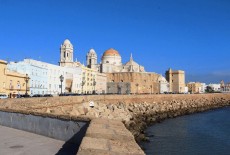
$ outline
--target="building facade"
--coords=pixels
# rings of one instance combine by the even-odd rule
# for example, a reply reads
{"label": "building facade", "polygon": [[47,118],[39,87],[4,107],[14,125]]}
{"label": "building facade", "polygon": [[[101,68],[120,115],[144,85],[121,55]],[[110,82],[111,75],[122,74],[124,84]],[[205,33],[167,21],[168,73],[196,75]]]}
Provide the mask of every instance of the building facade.
{"label": "building facade", "polygon": [[95,93],[98,94],[103,94],[107,93],[106,89],[107,91],[107,75],[104,73],[102,73],[96,72],[96,79],[95,83],[96,82],[94,86],[95,87],[94,90],[95,88]]}
{"label": "building facade", "polygon": [[107,79],[108,83],[107,84],[107,92],[109,93],[116,94],[121,92],[122,93],[141,94],[156,94],[160,93],[160,86],[159,79],[160,75],[155,73],[143,72],[120,72],[116,73],[107,73]]}
{"label": "building facade", "polygon": [[207,86],[206,83],[201,83],[201,86],[200,93],[205,93],[206,91]]}
{"label": "building facade", "polygon": [[[8,97],[13,98],[17,97],[19,95],[25,94],[27,90],[28,92],[29,90],[29,88],[27,86],[29,85],[29,81],[28,77],[24,74],[21,74],[17,72],[8,70],[7,67],[7,62],[2,60],[0,60],[0,93],[8,95]],[[28,81],[25,80],[28,79]]]}
{"label": "building facade", "polygon": [[24,59],[23,61],[17,62],[10,62],[7,66],[8,69],[12,71],[18,72],[22,74],[26,74],[29,76],[30,80],[29,88],[30,90],[30,95],[39,94],[46,94],[47,92],[47,87],[48,81],[47,77],[48,71],[47,66],[38,61],[30,59]]}
{"label": "building facade", "polygon": [[196,93],[201,93],[201,83],[199,82],[189,82],[188,84],[187,82],[188,92],[189,92],[193,94]]}
{"label": "building facade", "polygon": [[226,85],[223,80],[222,80],[220,84],[221,88],[221,92],[224,93],[230,93],[230,83],[226,83]]}
{"label": "building facade", "polygon": [[167,93],[169,92],[169,84],[167,80],[161,75],[160,75],[158,79],[159,84],[160,94]]}
{"label": "building facade", "polygon": [[185,72],[181,70],[172,71],[174,70],[170,69],[168,69],[170,70],[166,71],[165,76],[166,74],[166,79],[169,83],[169,91],[173,93],[184,93],[185,91]]}
{"label": "building facade", "polygon": [[216,92],[221,91],[221,84],[217,84],[211,83],[207,86],[209,86]]}
{"label": "building facade", "polygon": [[[53,64],[45,63],[47,67],[48,70],[47,75],[47,94],[57,95],[63,93],[61,92],[65,92],[66,83],[65,79],[66,81],[66,71],[64,67],[58,66]],[[61,84],[60,76],[63,76],[64,78],[63,82]]]}

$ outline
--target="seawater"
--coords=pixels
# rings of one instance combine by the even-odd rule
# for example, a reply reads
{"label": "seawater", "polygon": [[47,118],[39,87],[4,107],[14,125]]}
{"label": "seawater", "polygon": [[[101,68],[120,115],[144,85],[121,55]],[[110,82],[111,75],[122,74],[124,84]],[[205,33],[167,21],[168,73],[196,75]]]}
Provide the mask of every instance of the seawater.
{"label": "seawater", "polygon": [[141,142],[140,144],[143,149],[147,155],[230,155],[230,107],[222,108],[194,114],[188,115],[166,120],[161,123],[155,124],[147,128],[146,132],[149,137],[150,142]]}

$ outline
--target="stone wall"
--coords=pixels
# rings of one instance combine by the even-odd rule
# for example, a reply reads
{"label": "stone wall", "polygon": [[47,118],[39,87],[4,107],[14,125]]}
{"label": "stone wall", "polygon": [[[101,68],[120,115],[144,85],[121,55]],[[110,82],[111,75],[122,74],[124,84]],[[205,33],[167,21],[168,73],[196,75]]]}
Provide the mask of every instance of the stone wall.
{"label": "stone wall", "polygon": [[[155,94],[160,92],[160,85],[158,80],[160,76],[159,74],[148,72],[120,72],[116,73],[107,73],[107,81],[110,82],[117,82],[115,83],[122,82],[126,82],[130,83],[130,93],[133,94]],[[126,87],[122,87],[125,88],[126,91]]]}

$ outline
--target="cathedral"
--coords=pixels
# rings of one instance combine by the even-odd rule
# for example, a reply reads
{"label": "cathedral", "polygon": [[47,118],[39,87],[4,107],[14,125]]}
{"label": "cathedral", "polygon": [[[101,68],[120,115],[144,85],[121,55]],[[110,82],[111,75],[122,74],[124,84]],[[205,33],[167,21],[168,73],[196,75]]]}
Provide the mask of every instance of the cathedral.
{"label": "cathedral", "polygon": [[87,67],[98,70],[99,72],[106,73],[125,72],[145,72],[145,71],[144,67],[140,65],[133,60],[132,55],[131,55],[130,59],[127,63],[123,64],[122,63],[122,59],[120,55],[117,50],[116,50],[112,48],[107,50],[103,53],[103,55],[101,59],[101,63],[99,64],[97,64],[97,55],[94,49],[90,49],[90,51],[88,52],[86,57],[87,61]]}
{"label": "cathedral", "polygon": [[[73,62],[73,46],[67,38],[61,45],[60,50],[60,60],[59,65],[69,67],[81,67],[85,70],[89,69],[96,73],[99,78],[98,74],[103,74],[105,78],[101,79],[100,82],[98,80],[96,81],[97,85],[100,83],[105,83],[105,87],[107,87],[105,92],[113,94],[147,94],[160,93],[168,91],[168,84],[164,77],[158,74],[151,72],[146,72],[144,67],[135,62],[131,54],[129,61],[124,64],[122,62],[122,58],[118,51],[112,48],[109,49],[104,52],[101,58],[101,62],[99,64],[97,54],[94,49],[90,49],[86,56],[86,63],[87,61],[86,67],[79,62]],[[89,79],[83,76],[85,75],[89,75],[83,73],[82,79]],[[88,83],[93,82],[90,78]]]}

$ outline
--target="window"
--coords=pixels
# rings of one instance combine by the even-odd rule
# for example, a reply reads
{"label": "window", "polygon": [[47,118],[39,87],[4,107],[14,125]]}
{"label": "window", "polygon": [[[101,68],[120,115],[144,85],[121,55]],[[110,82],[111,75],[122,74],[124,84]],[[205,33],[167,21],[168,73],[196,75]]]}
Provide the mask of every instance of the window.
{"label": "window", "polygon": [[106,63],[109,63],[109,61],[106,61]]}
{"label": "window", "polygon": [[21,89],[20,83],[21,82],[17,81],[17,89]]}

